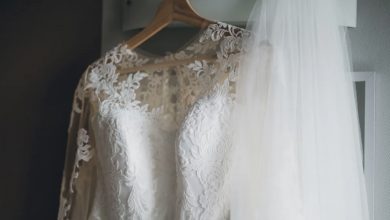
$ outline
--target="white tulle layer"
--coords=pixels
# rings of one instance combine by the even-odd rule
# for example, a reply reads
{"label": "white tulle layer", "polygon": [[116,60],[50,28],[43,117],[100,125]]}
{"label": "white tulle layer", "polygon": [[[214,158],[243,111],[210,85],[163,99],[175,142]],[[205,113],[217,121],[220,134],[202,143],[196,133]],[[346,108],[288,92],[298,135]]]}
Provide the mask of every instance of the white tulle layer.
{"label": "white tulle layer", "polygon": [[250,17],[249,28],[252,32],[252,37],[247,43],[248,52],[242,60],[237,92],[238,105],[235,112],[236,134],[234,143],[236,160],[233,172],[234,183],[232,190],[232,219],[269,220],[368,220],[368,212],[363,174],[361,146],[357,113],[352,80],[345,38],[345,29],[338,26],[335,7],[335,0],[265,0],[257,2]]}

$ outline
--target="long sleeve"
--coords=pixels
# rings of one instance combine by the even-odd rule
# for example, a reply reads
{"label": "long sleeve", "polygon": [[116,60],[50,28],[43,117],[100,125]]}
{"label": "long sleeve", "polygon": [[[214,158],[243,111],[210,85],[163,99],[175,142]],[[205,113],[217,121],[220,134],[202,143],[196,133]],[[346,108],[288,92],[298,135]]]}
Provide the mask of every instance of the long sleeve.
{"label": "long sleeve", "polygon": [[83,76],[80,80],[74,95],[72,110],[70,117],[70,123],[68,129],[68,136],[67,145],[60,197],[60,206],[58,216],[58,220],[69,219],[87,219],[88,212],[90,205],[90,201],[89,197],[93,195],[94,187],[93,180],[96,175],[96,167],[93,160],[94,150],[94,138],[89,125],[89,119],[90,108],[89,101],[84,88],[85,74]]}

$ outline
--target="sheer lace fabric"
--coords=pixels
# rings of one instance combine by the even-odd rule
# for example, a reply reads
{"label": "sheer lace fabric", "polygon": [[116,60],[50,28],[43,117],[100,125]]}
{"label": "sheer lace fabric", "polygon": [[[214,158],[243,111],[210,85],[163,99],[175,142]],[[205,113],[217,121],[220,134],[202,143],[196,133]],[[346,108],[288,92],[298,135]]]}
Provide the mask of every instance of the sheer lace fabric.
{"label": "sheer lace fabric", "polygon": [[[75,93],[72,113],[68,132],[69,136],[61,193],[59,219],[141,219],[146,220],[171,219],[229,219],[229,177],[231,145],[229,121],[234,101],[235,85],[242,46],[242,39],[248,35],[243,29],[222,23],[208,25],[186,48],[174,53],[160,57],[147,56],[137,51],[126,48],[125,44],[120,44],[105,54],[106,55],[90,65],[82,76]],[[192,62],[148,71],[147,64],[186,59],[193,58]],[[118,69],[141,66],[141,70],[127,74],[119,74]],[[215,55],[217,60],[209,61],[195,58],[201,55]]]}

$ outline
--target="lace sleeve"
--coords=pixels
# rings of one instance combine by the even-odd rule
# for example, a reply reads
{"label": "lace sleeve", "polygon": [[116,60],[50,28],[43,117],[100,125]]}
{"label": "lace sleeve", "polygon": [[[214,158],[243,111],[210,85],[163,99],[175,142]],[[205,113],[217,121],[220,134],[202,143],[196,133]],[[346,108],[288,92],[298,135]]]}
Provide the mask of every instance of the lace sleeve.
{"label": "lace sleeve", "polygon": [[[80,210],[73,210],[72,204],[76,202],[78,207],[87,209],[88,204],[86,204],[88,200],[82,198],[87,195],[90,190],[91,186],[88,182],[92,179],[90,175],[92,169],[94,169],[90,162],[94,155],[93,141],[93,137],[90,132],[88,120],[89,112],[89,102],[84,88],[86,75],[85,72],[80,80],[74,95],[73,103],[68,130],[68,136],[66,154],[61,187],[60,202],[58,217],[59,220],[70,219],[75,211],[80,212]],[[82,216],[83,214],[78,213],[77,216]]]}

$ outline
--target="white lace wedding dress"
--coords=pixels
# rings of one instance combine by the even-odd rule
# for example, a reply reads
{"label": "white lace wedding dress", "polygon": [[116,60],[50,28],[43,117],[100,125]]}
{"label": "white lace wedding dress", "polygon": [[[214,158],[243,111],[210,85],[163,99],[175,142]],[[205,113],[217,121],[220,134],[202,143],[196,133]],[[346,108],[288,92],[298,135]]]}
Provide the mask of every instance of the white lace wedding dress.
{"label": "white lace wedding dress", "polygon": [[[231,150],[231,130],[229,125],[232,105],[234,101],[235,85],[243,37],[247,36],[247,32],[240,28],[223,23],[215,23],[204,29],[184,48],[172,54],[160,57],[147,55],[139,51],[127,49],[125,44],[120,44],[87,68],[80,81],[75,94],[70,126],[68,131],[69,137],[61,193],[59,219],[91,220],[99,219],[108,220],[131,219],[154,220],[192,219],[197,220],[229,219],[229,174]],[[149,64],[193,59],[193,62],[157,67]],[[128,74],[120,74],[118,70],[133,67],[140,69]],[[203,59],[206,55],[217,57],[212,61]]]}

